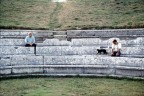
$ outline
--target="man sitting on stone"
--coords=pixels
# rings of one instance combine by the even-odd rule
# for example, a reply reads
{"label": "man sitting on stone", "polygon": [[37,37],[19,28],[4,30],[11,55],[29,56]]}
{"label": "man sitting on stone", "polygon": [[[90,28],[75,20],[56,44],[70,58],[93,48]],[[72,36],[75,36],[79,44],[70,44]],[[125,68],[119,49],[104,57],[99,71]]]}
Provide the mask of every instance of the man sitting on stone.
{"label": "man sitting on stone", "polygon": [[112,45],[112,55],[110,56],[120,56],[121,54],[120,53],[121,47],[121,43],[117,43],[119,42],[115,39],[114,38]]}
{"label": "man sitting on stone", "polygon": [[25,42],[26,43],[25,47],[29,47],[33,46],[34,48],[34,54],[36,54],[36,49],[35,38],[32,34],[31,32],[27,34],[29,35],[27,37],[26,35]]}

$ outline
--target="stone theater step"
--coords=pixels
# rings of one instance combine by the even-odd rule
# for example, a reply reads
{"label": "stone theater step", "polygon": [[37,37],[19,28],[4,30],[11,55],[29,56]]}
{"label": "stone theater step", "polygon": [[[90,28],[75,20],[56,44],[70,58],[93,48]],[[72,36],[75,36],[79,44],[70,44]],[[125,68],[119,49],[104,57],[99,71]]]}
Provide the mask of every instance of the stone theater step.
{"label": "stone theater step", "polygon": [[0,66],[10,66],[10,65],[12,66],[17,65],[21,66],[22,65],[65,65],[69,64],[76,65],[81,65],[86,64],[91,65],[100,64],[105,65],[105,64],[107,65],[112,64],[112,65],[114,64],[124,66],[131,66],[135,67],[138,66],[143,66],[144,64],[144,58],[137,58],[121,57],[117,57],[101,56],[84,55],[80,56],[79,55],[67,56],[35,56],[21,55],[13,56],[15,55],[11,56],[3,57],[0,58],[1,63],[0,61]]}
{"label": "stone theater step", "polygon": [[15,37],[20,36],[27,36],[29,32],[33,33],[33,35],[38,36],[52,36],[53,34],[53,32],[48,30],[5,30],[1,29],[0,32],[1,32],[1,36],[17,36]]}
{"label": "stone theater step", "polygon": [[144,34],[144,29],[143,28],[141,29],[116,29],[102,30],[68,30],[67,33],[68,36],[97,36],[101,37],[105,36],[109,37],[120,36],[137,36],[135,35],[140,36],[140,35],[143,36]]}
{"label": "stone theater step", "polygon": [[[76,39],[72,39],[71,42],[66,40],[52,39],[47,39],[43,41],[45,42],[41,43],[38,43],[38,45],[45,46],[60,46],[58,45],[65,46],[87,46],[85,45],[89,46],[94,45],[92,46],[97,45],[107,45],[111,46],[112,41],[115,39],[119,41],[122,45],[126,46],[131,45],[135,45],[144,46],[144,39],[143,37],[139,37],[135,39],[130,40],[132,39],[119,40],[121,39],[117,38],[109,38],[105,40],[98,38],[90,38]],[[11,45],[25,45],[24,39],[0,39],[0,46]]]}
{"label": "stone theater step", "polygon": [[[96,55],[97,53],[97,49],[101,48],[98,46],[45,46],[43,47],[37,47],[36,50],[36,54],[39,55],[44,55],[53,56],[60,55],[58,56],[69,55]],[[34,54],[34,47],[30,47],[18,46],[0,46],[0,54],[3,55],[23,55]],[[124,55],[144,55],[144,47],[122,47],[121,52]],[[109,54],[111,53],[111,49],[107,49],[109,48],[106,49]]]}
{"label": "stone theater step", "polygon": [[0,39],[0,46],[6,46],[4,45],[12,46],[12,45],[16,46],[23,45],[24,47],[25,43],[24,39]]}
{"label": "stone theater step", "polygon": [[128,45],[140,45],[144,46],[144,37],[139,37],[135,39],[130,40],[132,39],[129,39],[125,38],[125,40],[121,40],[118,38],[109,38],[105,40],[103,40],[99,38],[88,38],[76,39],[72,39],[72,45],[111,45],[113,40],[115,39],[123,45],[125,46]]}
{"label": "stone theater step", "polygon": [[[37,54],[41,54],[42,56],[42,54],[53,55],[93,55],[97,54],[97,49],[99,49],[99,47],[92,46],[76,47],[65,46],[61,47],[37,47]],[[130,55],[144,55],[144,47],[124,47],[120,50],[122,50],[121,53],[125,55],[125,54]],[[108,51],[110,54],[111,49],[107,49],[107,53]]]}
{"label": "stone theater step", "polygon": [[92,36],[97,37],[121,37],[125,36],[123,37],[130,36],[139,37],[144,36],[144,29],[142,28],[140,29],[119,29],[103,30],[72,30],[62,31],[58,31],[42,30],[6,30],[2,29],[0,30],[1,38],[12,37],[10,36],[15,37],[20,37],[24,36],[23,37],[27,35],[30,31],[31,32],[37,37],[41,37],[43,36],[50,37],[48,36],[53,37],[55,35],[67,35],[68,38],[79,37],[94,37]]}
{"label": "stone theater step", "polygon": [[[22,56],[18,56],[4,57],[0,59],[0,75],[13,74],[11,75],[18,74],[60,74],[77,74],[75,75],[82,74],[96,74],[108,76],[114,75],[125,76],[130,76],[143,77],[144,75],[144,58],[136,58],[120,57],[116,57],[90,56],[30,56],[24,55]],[[6,59],[7,62],[6,63],[4,59]],[[10,61],[9,63],[8,61],[9,59]],[[7,65],[4,64],[8,63],[7,64]]]}
{"label": "stone theater step", "polygon": [[28,54],[26,55],[30,54],[34,54],[34,47],[28,47],[14,46],[0,46],[0,55],[18,55],[19,54],[23,55],[26,54],[24,55]]}

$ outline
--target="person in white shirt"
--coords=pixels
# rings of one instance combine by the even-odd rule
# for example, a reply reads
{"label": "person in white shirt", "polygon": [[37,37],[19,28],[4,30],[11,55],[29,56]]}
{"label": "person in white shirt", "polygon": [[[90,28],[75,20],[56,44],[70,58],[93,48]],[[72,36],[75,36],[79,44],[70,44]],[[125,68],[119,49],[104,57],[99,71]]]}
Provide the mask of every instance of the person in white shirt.
{"label": "person in white shirt", "polygon": [[34,54],[36,54],[36,49],[35,38],[32,34],[31,32],[27,34],[29,35],[27,37],[26,35],[25,42],[26,43],[25,47],[32,47],[33,45],[34,49]]}
{"label": "person in white shirt", "polygon": [[121,55],[120,52],[122,45],[121,47],[121,43],[118,43],[118,42],[115,38],[112,43],[112,55],[110,56],[120,56]]}

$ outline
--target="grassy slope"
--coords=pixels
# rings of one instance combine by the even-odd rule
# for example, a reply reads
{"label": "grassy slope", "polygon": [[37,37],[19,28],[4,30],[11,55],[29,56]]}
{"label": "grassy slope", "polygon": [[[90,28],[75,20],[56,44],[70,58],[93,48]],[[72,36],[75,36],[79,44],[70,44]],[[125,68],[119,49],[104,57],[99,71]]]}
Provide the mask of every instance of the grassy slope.
{"label": "grassy slope", "polygon": [[32,79],[20,79],[4,80],[0,82],[0,96],[144,96],[144,81],[140,81],[124,80],[119,80],[100,78],[34,78]]}
{"label": "grassy slope", "polygon": [[84,28],[102,28],[104,27],[112,28],[132,27],[144,27],[144,0],[70,0],[66,3],[52,3],[51,0],[0,0],[0,26],[13,26],[22,27],[39,28],[60,29],[58,30],[67,29]]}

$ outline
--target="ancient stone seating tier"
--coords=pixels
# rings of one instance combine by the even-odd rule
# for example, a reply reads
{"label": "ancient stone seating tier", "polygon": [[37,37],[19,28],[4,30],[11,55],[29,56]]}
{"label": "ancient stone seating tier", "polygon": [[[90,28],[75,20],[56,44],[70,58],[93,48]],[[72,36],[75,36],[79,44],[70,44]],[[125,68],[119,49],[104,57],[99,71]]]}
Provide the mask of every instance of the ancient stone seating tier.
{"label": "ancient stone seating tier", "polygon": [[37,74],[35,73],[44,74],[97,74],[107,76],[130,76],[143,77],[144,75],[144,59],[140,58],[136,58],[120,57],[110,57],[92,56],[32,56],[22,55],[20,56],[15,56],[5,57],[1,57],[0,62],[1,62],[0,73],[2,75],[9,75],[14,74],[12,75],[19,74]]}
{"label": "ancient stone seating tier", "polygon": [[[85,38],[81,39],[72,39],[70,43],[70,41],[60,41],[57,39],[47,39],[42,43],[38,43],[37,45],[37,49],[36,51],[37,55],[49,55],[53,56],[53,55],[57,56],[70,55],[97,55],[97,49],[99,49],[101,47],[107,49],[108,53],[111,53],[111,48],[108,47],[111,47],[111,43],[114,38],[111,38],[106,40],[102,40],[98,38],[89,38],[91,39]],[[0,39],[0,51],[1,55],[19,55],[30,54],[34,54],[34,48],[32,47],[24,47],[25,44],[24,39]],[[119,40],[122,45],[122,52],[121,50],[122,55],[139,55],[144,56],[144,38],[140,37],[136,38],[138,39],[130,40],[121,40],[121,41],[117,38],[115,38]]]}
{"label": "ancient stone seating tier", "polygon": [[[0,32],[0,77],[10,76],[33,75],[45,75],[47,76],[52,75],[56,76],[57,75],[63,76],[70,75],[93,76],[109,76],[132,77],[136,77],[144,79],[144,29],[125,29],[103,30],[75,30],[61,31],[39,30],[7,30],[1,29]],[[121,57],[110,57],[111,51],[111,43],[113,39],[117,39],[122,45],[121,53],[122,53]],[[37,39],[36,41],[37,45],[36,52],[36,56],[35,56],[33,47],[24,47],[25,44],[24,39],[29,32],[33,33]],[[108,55],[101,55],[97,54],[97,49],[101,48],[107,49]]]}

